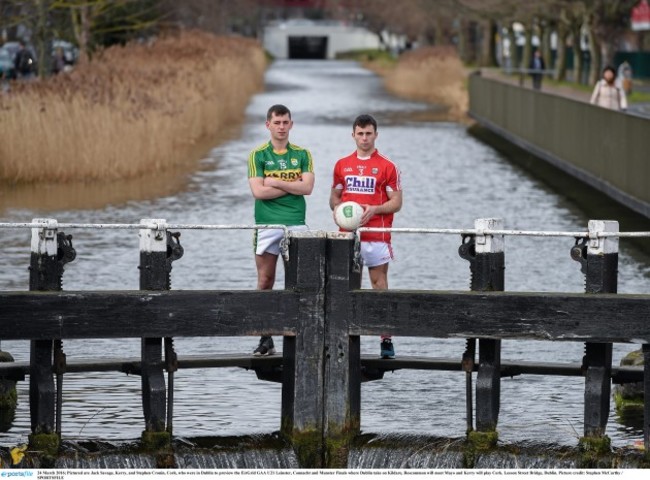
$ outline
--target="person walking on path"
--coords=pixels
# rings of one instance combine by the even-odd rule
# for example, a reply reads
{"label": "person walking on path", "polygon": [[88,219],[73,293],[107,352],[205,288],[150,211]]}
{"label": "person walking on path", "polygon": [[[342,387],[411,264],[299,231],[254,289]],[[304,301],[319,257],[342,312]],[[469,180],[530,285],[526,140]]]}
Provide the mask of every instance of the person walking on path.
{"label": "person walking on path", "polygon": [[[334,168],[333,181],[330,197],[330,207],[334,212],[341,203],[347,201],[355,201],[365,209],[360,224],[367,227],[386,228],[392,227],[394,214],[400,210],[402,205],[402,191],[399,170],[393,162],[379,153],[374,144],[378,136],[376,120],[371,115],[364,114],[357,117],[353,122],[352,137],[356,144],[356,150],[351,154],[337,161]],[[390,232],[363,232],[361,236],[361,256],[364,264],[368,269],[372,289],[388,289],[388,267],[393,255]],[[395,358],[394,348],[390,335],[386,334],[381,337],[380,352],[381,358]]]}
{"label": "person walking on path", "polygon": [[59,47],[57,47],[54,54],[52,58],[52,74],[56,75],[64,71],[66,66],[64,54],[63,49]]}
{"label": "person walking on path", "polygon": [[626,60],[619,65],[617,72],[617,77],[615,82],[618,87],[623,89],[626,95],[630,95],[632,92],[632,78],[633,74],[632,69],[628,61]]}
{"label": "person walking on path", "polygon": [[612,66],[608,66],[603,69],[602,78],[595,85],[590,101],[591,104],[610,109],[623,111],[627,110],[627,98],[624,90],[616,85],[616,71]]}
{"label": "person walking on path", "polygon": [[[270,140],[252,151],[249,156],[248,165],[248,176],[250,189],[255,199],[254,216],[256,225],[285,225],[292,229],[305,229],[306,205],[305,196],[312,193],[315,180],[311,152],[289,142],[289,133],[293,125],[290,111],[286,106],[278,104],[270,107],[266,117],[266,127],[270,133]],[[257,288],[261,290],[270,290],[274,286],[278,256],[280,252],[280,244],[284,236],[284,229],[257,229],[254,236],[255,259],[257,272]],[[263,335],[253,353],[256,357],[275,354],[274,344],[271,336]]]}
{"label": "person walking on path", "polygon": [[539,49],[536,49],[534,53],[532,58],[530,62],[529,68],[531,72],[532,83],[534,90],[541,90],[542,83],[545,67],[545,63],[543,58]]}
{"label": "person walking on path", "polygon": [[19,43],[19,49],[16,53],[14,59],[14,64],[15,70],[19,78],[28,79],[32,78],[34,74],[35,70],[35,61],[32,54],[26,47],[24,43],[21,40]]}

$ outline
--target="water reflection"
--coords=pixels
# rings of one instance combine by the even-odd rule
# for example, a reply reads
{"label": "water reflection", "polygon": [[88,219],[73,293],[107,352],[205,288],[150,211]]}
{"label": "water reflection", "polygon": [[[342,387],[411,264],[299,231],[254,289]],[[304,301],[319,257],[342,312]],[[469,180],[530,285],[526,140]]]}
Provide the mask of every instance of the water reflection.
{"label": "water reflection", "polygon": [[[164,218],[173,223],[241,224],[253,222],[253,204],[246,177],[248,152],[269,138],[263,122],[269,105],[282,102],[291,108],[295,125],[291,135],[292,142],[311,149],[315,163],[316,187],[308,202],[307,221],[312,229],[334,229],[328,204],[332,166],[355,148],[350,134],[352,119],[361,112],[371,112],[380,120],[378,147],[401,167],[404,190],[404,209],[396,216],[395,227],[472,228],[476,217],[502,217],[507,229],[586,230],[587,218],[577,209],[468,133],[463,125],[433,121],[440,111],[422,103],[401,101],[385,93],[380,79],[352,62],[279,61],[267,71],[267,84],[276,86],[252,98],[241,134],[213,149],[200,169],[175,177],[181,187],[99,206],[91,189],[82,205],[53,208],[11,200],[12,207],[0,211],[1,221],[25,222],[46,213],[61,222],[104,223],[136,223],[142,218]],[[280,386],[258,381],[253,373],[237,369],[183,370],[176,374],[174,433],[181,436],[250,434],[278,430],[280,423]],[[463,437],[465,430],[464,375],[457,372],[400,371],[362,386],[362,429],[366,431]],[[499,438],[507,443],[526,439],[574,445],[583,423],[584,379],[530,376],[503,379]],[[138,438],[143,428],[138,378],[115,374],[65,375],[63,437],[100,437],[104,439]],[[172,285],[174,289],[250,289],[256,287],[251,231],[183,231],[184,257],[173,265]],[[138,232],[73,230],[77,259],[65,267],[64,288],[68,290],[138,289]],[[457,254],[460,236],[394,235],[397,260],[390,268],[390,288],[469,289],[469,267]],[[582,292],[585,284],[578,265],[568,257],[573,239],[512,237],[506,240],[506,290]],[[1,290],[27,290],[30,239],[28,231],[1,230],[4,252],[0,274]],[[583,344],[503,341],[503,360],[579,362],[585,350]],[[63,341],[68,358],[138,357],[140,346],[138,340]],[[252,352],[256,338],[178,338],[175,343],[179,355]],[[418,355],[460,358],[464,349],[463,340],[436,340],[396,337],[397,355]],[[622,293],[648,292],[650,266],[633,258],[625,242],[621,242],[618,290]],[[15,427],[0,436],[2,445],[23,442],[29,432],[27,383],[21,381]],[[617,446],[642,437],[640,429],[620,429],[613,412],[607,432]],[[29,359],[27,342],[2,342],[2,346],[20,361]],[[378,355],[378,338],[362,338],[362,353]],[[615,345],[615,363],[635,346]],[[282,270],[276,285],[283,285]]]}

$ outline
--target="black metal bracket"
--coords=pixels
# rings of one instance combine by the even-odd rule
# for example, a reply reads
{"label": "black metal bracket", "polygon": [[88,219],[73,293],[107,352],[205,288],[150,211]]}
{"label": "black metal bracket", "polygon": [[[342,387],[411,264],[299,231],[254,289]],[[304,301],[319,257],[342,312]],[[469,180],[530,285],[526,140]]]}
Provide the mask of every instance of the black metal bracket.
{"label": "black metal bracket", "polygon": [[476,252],[475,247],[476,243],[476,236],[473,234],[465,234],[461,236],[462,239],[461,244],[458,249],[458,253],[461,258],[472,263],[476,260]]}
{"label": "black metal bracket", "polygon": [[581,266],[581,272],[586,275],[587,271],[587,258],[588,244],[587,246],[588,239],[584,237],[576,237],[574,246],[571,247],[570,251],[570,255],[573,260],[579,262]]}
{"label": "black metal bracket", "polygon": [[72,235],[66,235],[62,232],[57,232],[57,259],[61,266],[65,265],[67,263],[74,261],[76,257],[76,251],[73,246],[72,241]]}
{"label": "black metal bracket", "polygon": [[66,355],[63,350],[62,340],[56,338],[53,343],[54,347],[53,368],[53,374],[61,375],[65,373],[67,366]]}
{"label": "black metal bracket", "polygon": [[164,345],[165,367],[168,372],[176,372],[178,369],[178,360],[177,355],[174,348],[173,338],[169,337],[164,337]]}
{"label": "black metal bracket", "polygon": [[171,232],[167,231],[167,260],[169,268],[169,271],[171,271],[171,263],[181,258],[184,253],[184,249],[180,243],[181,232]]}

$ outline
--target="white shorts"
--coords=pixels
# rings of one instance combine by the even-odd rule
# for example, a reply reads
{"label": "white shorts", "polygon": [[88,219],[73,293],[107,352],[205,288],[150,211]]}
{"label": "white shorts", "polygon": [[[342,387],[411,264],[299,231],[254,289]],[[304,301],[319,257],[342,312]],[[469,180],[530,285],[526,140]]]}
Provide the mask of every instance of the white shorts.
{"label": "white shorts", "polygon": [[[275,255],[280,255],[280,243],[284,236],[284,230],[280,229],[259,229],[255,230],[254,239],[254,249],[256,255],[261,255],[264,253],[269,253]],[[298,225],[294,226],[287,226],[288,230],[296,230],[294,231],[308,230],[308,226],[304,225]]]}
{"label": "white shorts", "polygon": [[364,266],[369,267],[376,267],[388,263],[394,259],[392,245],[384,242],[361,242],[361,246],[360,253],[364,263]]}

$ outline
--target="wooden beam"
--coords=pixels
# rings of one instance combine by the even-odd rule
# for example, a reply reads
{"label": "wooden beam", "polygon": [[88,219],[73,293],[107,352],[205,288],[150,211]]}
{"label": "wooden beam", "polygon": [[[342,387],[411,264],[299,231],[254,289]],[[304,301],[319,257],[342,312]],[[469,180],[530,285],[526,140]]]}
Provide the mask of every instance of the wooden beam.
{"label": "wooden beam", "polygon": [[650,345],[646,344],[642,346],[643,356],[643,393],[644,397],[643,408],[643,443],[646,453],[650,451],[650,401],[647,399],[650,399]]}
{"label": "wooden beam", "polygon": [[334,233],[327,239],[327,273],[325,309],[326,318],[325,325],[324,392],[324,417],[325,465],[329,468],[346,468],[351,441],[360,431],[361,366],[360,361],[360,337],[348,335],[350,315],[350,290],[361,288],[361,269],[355,267],[354,250],[354,235]]}
{"label": "wooden beam", "polygon": [[[238,367],[250,370],[283,367],[284,358],[279,351],[275,356],[257,357],[247,354],[223,354],[204,356],[198,355],[178,356],[178,370],[202,368],[223,368]],[[426,357],[401,355],[394,359],[387,360],[374,355],[362,355],[360,365],[383,371],[415,370],[462,371],[462,366],[459,358]],[[581,363],[547,363],[527,361],[506,361],[501,361],[501,377],[510,377],[525,375],[575,376],[585,376]],[[68,359],[65,374],[114,371],[137,376],[140,372],[140,356],[108,359]],[[612,383],[619,384],[640,382],[644,380],[644,366],[613,366],[611,373]],[[29,361],[0,363],[0,378],[9,378],[13,380],[23,380],[29,373]],[[474,371],[478,371],[478,365],[474,365]]]}
{"label": "wooden beam", "polygon": [[[650,343],[650,295],[538,293],[372,290],[356,290],[351,293],[353,310],[350,331],[351,335],[379,334],[383,331],[391,331],[396,335],[441,338],[519,338],[523,339],[628,343]],[[69,338],[121,338],[151,336],[219,336],[258,335],[263,332],[293,336],[296,332],[298,309],[298,297],[294,291],[262,291],[76,292],[0,292],[0,336],[3,340]]]}
{"label": "wooden beam", "polygon": [[539,293],[484,292],[424,291],[381,291],[359,290],[352,292],[353,318],[349,334],[354,335],[371,335],[390,330],[394,335],[445,338],[471,338],[475,337],[501,339],[511,338],[564,341],[584,341],[626,343],[650,343],[650,295]]}
{"label": "wooden beam", "polygon": [[325,265],[326,239],[324,235],[310,236],[306,233],[296,232],[291,235],[289,245],[289,261],[285,266],[285,288],[296,293],[299,298],[296,336],[284,342],[283,348],[287,369],[283,374],[281,432],[290,439],[300,464],[312,468],[323,467],[323,425],[324,391],[323,373],[324,369],[325,291]]}
{"label": "wooden beam", "polygon": [[261,333],[295,335],[298,312],[298,297],[294,292],[282,291],[168,291],[154,292],[148,291],[79,292],[0,292],[0,338],[4,340],[26,339],[81,338],[99,338],[221,336],[260,335]]}
{"label": "wooden beam", "polygon": [[[159,337],[146,337],[141,339],[141,382],[142,402],[146,432],[164,432],[166,428],[167,411],[166,407],[167,393],[163,368],[161,364],[163,349],[163,339]],[[140,244],[140,291],[165,291],[170,290],[171,282],[171,262],[167,258],[168,237],[172,234],[164,228],[156,229],[143,228],[139,230]],[[155,223],[159,225],[165,225],[165,219],[142,219],[140,223],[144,225]],[[170,392],[172,398],[174,393]]]}

